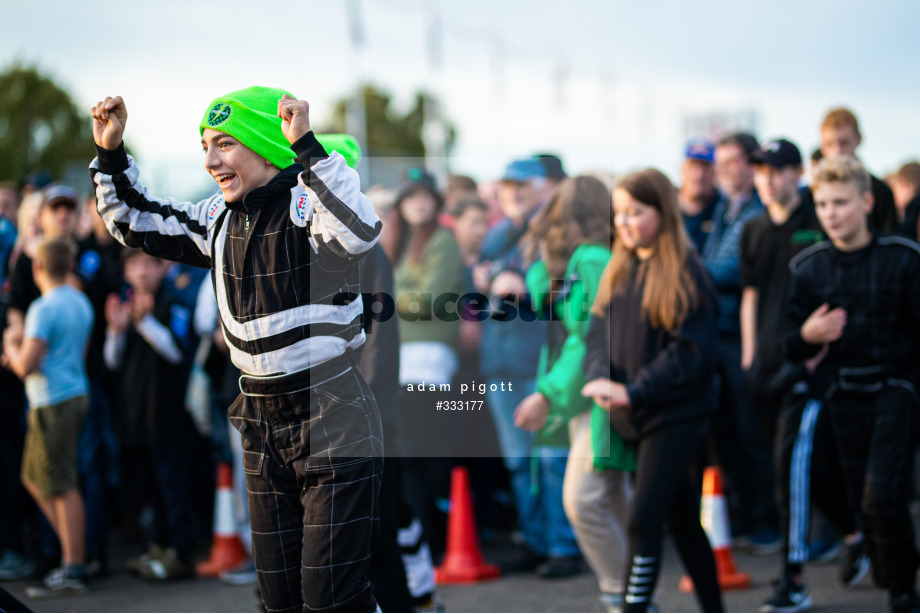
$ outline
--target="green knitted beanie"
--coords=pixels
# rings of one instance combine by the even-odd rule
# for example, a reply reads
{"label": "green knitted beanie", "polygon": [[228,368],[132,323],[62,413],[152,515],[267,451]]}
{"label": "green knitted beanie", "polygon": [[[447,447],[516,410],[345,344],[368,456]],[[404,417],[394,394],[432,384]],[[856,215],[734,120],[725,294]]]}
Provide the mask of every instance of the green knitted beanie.
{"label": "green knitted beanie", "polygon": [[211,102],[200,123],[200,133],[209,128],[229,135],[240,141],[243,145],[269,161],[278,168],[283,169],[293,164],[294,154],[287,139],[281,131],[282,120],[278,115],[278,101],[286,94],[293,96],[284,90],[258,86],[253,86],[218,97]]}
{"label": "green knitted beanie", "polygon": [[360,146],[356,138],[348,134],[317,134],[316,138],[326,151],[330,153],[333,151],[340,153],[345,159],[348,166],[354,169],[361,157],[361,151]]}

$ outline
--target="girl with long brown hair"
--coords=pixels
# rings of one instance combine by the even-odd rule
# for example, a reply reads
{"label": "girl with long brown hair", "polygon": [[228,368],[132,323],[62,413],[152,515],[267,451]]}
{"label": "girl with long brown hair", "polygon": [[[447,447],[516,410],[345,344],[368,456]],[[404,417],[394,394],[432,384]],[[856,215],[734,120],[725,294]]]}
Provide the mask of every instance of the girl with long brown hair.
{"label": "girl with long brown hair", "polygon": [[624,611],[647,611],[661,566],[663,524],[667,521],[680,556],[695,587],[703,611],[723,611],[712,552],[699,520],[699,504],[689,473],[690,464],[702,440],[709,417],[715,410],[715,365],[718,354],[717,299],[708,274],[691,246],[681,223],[675,188],[660,171],[650,169],[624,176],[614,191],[613,200],[617,242],[601,280],[594,306],[585,362],[587,384],[581,392],[609,411],[611,424],[622,436],[636,442],[637,462],[634,497],[628,516],[629,568],[625,576]]}

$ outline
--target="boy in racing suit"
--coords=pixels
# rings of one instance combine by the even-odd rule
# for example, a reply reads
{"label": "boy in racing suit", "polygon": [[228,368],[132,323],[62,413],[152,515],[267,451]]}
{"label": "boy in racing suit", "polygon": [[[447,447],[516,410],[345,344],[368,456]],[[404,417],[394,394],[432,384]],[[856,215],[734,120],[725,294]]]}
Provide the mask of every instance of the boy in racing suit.
{"label": "boy in racing suit", "polygon": [[374,611],[377,605],[364,572],[378,534],[378,498],[383,450],[381,427],[374,397],[356,368],[352,351],[364,342],[357,261],[375,244],[381,225],[368,198],[360,193],[359,178],[339,153],[328,154],[309,128],[309,104],[275,88],[251,87],[216,98],[206,110],[200,125],[206,168],[222,192],[198,203],[153,198],[139,181],[139,171],[121,142],[128,113],[121,97],[107,98],[92,108],[94,138],[99,152],[90,169],[96,188],[97,207],[112,235],[125,245],[143,249],[154,256],[211,269],[222,326],[234,364],[242,371],[240,395],[230,408],[231,422],[242,434],[253,537],[253,553],[263,601],[267,611]]}
{"label": "boy in racing suit", "polygon": [[920,432],[917,387],[920,383],[920,246],[908,239],[876,233],[866,217],[873,206],[870,177],[860,162],[846,155],[823,159],[812,173],[816,215],[830,240],[805,249],[790,262],[791,280],[788,298],[789,326],[784,341],[787,357],[795,361],[822,357],[835,379],[824,397],[836,437],[849,501],[859,515],[876,584],[889,590],[891,612],[920,610],[916,573],[920,565],[908,503],[912,492],[914,455]]}

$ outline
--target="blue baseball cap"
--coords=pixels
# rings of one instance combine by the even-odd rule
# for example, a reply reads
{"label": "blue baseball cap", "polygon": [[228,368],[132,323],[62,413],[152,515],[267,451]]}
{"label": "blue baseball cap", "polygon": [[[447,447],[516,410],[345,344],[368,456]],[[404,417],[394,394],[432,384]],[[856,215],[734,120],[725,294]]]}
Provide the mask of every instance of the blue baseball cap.
{"label": "blue baseball cap", "polygon": [[539,160],[532,158],[513,160],[506,168],[500,181],[512,181],[522,183],[529,181],[536,178],[546,178],[547,174],[545,166]]}
{"label": "blue baseball cap", "polygon": [[714,158],[715,144],[711,141],[699,138],[697,139],[692,139],[687,142],[685,154],[685,159],[701,160],[710,164],[714,162]]}

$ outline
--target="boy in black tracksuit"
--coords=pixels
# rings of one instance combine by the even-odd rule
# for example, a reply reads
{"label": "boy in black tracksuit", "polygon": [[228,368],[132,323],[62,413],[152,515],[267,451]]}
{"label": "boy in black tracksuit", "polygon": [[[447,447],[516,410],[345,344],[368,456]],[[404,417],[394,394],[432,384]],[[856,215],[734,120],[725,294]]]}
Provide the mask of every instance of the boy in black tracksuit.
{"label": "boy in black tracksuit", "polygon": [[918,611],[920,601],[915,588],[919,561],[908,504],[911,495],[914,452],[917,443],[920,369],[920,247],[909,239],[876,235],[869,228],[866,215],[873,203],[867,171],[852,157],[827,158],[815,169],[814,190],[817,215],[830,240],[803,252],[791,262],[792,278],[789,297],[789,328],[784,340],[787,355],[793,360],[803,360],[826,352],[824,359],[834,377],[825,399],[838,442],[849,497],[865,528],[876,584],[889,590],[891,611]]}
{"label": "boy in black tracksuit", "polygon": [[[743,292],[741,315],[742,343],[749,362],[745,365],[751,401],[760,420],[763,437],[770,450],[776,450],[776,490],[783,541],[783,573],[776,592],[761,605],[761,611],[776,612],[802,611],[812,605],[802,581],[802,569],[809,556],[807,539],[812,497],[844,535],[855,532],[855,523],[847,508],[845,490],[820,399],[827,384],[822,370],[784,356],[781,342],[785,327],[786,298],[790,281],[789,263],[796,255],[824,238],[807,190],[798,187],[802,171],[800,151],[791,141],[779,139],[766,143],[751,156],[755,171],[755,184],[768,210],[745,225],[740,243]],[[857,556],[846,561],[845,584],[855,584],[866,574],[867,559]],[[822,479],[813,481],[812,475],[820,475]]]}
{"label": "boy in black tracksuit", "polygon": [[241,432],[253,541],[253,556],[264,606],[269,611],[334,610],[373,611],[378,607],[365,572],[379,529],[378,505],[383,447],[380,420],[372,392],[356,368],[353,353],[364,341],[358,262],[376,242],[381,226],[369,199],[360,192],[359,178],[340,153],[328,154],[309,127],[309,104],[277,88],[251,87],[214,99],[199,124],[205,167],[222,192],[197,203],[154,198],[139,179],[138,167],[124,149],[122,138],[128,113],[120,96],[100,101],[91,111],[98,156],[89,169],[96,187],[97,207],[111,233],[125,245],[141,248],[158,257],[211,269],[221,323],[233,363],[241,370],[241,394],[229,409],[231,423]]}

